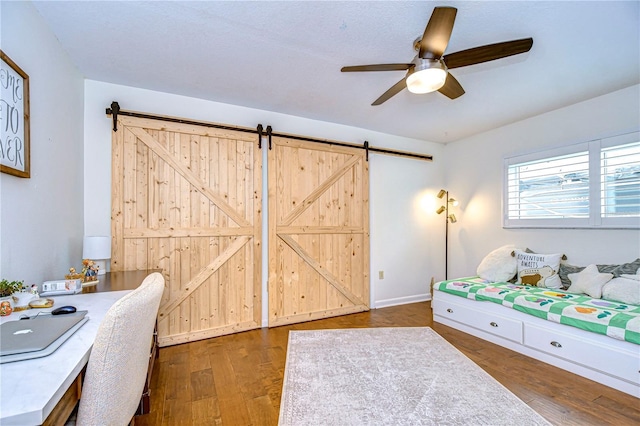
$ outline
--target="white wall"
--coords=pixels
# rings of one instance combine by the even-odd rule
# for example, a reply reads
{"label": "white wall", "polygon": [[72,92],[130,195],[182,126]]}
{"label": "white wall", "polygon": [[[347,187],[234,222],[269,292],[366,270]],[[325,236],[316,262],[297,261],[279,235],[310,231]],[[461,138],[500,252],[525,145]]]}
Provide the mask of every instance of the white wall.
{"label": "white wall", "polygon": [[[442,183],[442,167],[441,154],[444,147],[438,144],[388,135],[363,129],[259,110],[101,82],[86,80],[85,85],[85,160],[98,157],[102,160],[85,169],[85,232],[94,235],[110,235],[110,201],[111,118],[105,115],[105,109],[116,100],[122,109],[255,128],[259,123],[272,126],[275,132],[295,134],[360,144],[367,139],[372,146],[389,148],[434,155],[436,161],[430,162],[372,154],[370,167],[371,193],[371,262],[372,306],[426,299],[430,277],[439,273],[442,268],[442,259],[436,256],[432,257],[431,234],[442,236],[440,228],[418,210],[420,197],[429,192],[436,193]],[[385,270],[385,280],[378,280],[379,270]]]}
{"label": "white wall", "polygon": [[640,129],[640,86],[636,85],[625,89],[538,116],[456,142],[449,144],[445,147],[446,181],[451,194],[461,202],[455,213],[460,221],[450,227],[449,277],[474,275],[478,264],[487,253],[503,244],[514,244],[524,246],[540,253],[565,253],[570,264],[583,266],[592,263],[625,263],[640,257],[640,230],[555,229],[502,229],[502,216],[503,159],[506,155],[581,142]]}
{"label": "white wall", "polygon": [[[440,145],[432,151],[434,155],[434,163],[427,167],[420,161],[380,155],[370,155],[371,231],[371,257],[372,273],[371,277],[373,296],[376,302],[375,307],[381,307],[430,299],[429,286],[431,278],[444,275],[444,226],[443,217],[436,214],[435,197],[441,185],[439,184],[444,168],[440,153],[445,146]],[[380,271],[383,271],[384,278],[380,280]]]}
{"label": "white wall", "polygon": [[30,91],[30,117],[31,179],[26,179],[0,173],[0,245],[1,249],[0,278],[39,284],[45,280],[62,278],[70,266],[80,267],[83,230],[83,78],[30,2],[4,2],[0,3],[1,13],[1,49],[29,75]]}

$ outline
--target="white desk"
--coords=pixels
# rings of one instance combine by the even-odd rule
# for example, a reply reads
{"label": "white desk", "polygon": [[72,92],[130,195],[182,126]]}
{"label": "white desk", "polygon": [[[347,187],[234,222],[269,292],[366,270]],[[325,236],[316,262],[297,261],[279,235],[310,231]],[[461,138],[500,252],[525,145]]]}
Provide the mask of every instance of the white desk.
{"label": "white desk", "polygon": [[0,364],[0,424],[4,426],[13,425],[25,426],[42,424],[88,362],[90,352],[99,325],[109,308],[118,300],[131,290],[106,292],[52,297],[55,301],[54,307],[47,309],[33,309],[13,313],[9,316],[0,317],[0,323],[12,320],[18,320],[22,314],[33,316],[40,312],[48,312],[60,306],[71,305],[80,310],[87,310],[90,319],[59,348],[52,354],[46,357],[10,363]]}

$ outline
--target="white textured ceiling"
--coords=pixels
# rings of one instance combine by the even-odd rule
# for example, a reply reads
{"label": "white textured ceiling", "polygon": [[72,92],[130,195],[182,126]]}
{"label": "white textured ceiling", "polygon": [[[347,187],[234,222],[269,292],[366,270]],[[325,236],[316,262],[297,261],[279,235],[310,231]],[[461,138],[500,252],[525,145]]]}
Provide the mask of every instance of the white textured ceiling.
{"label": "white textured ceiling", "polygon": [[[430,141],[446,143],[551,110],[640,83],[640,1],[598,1],[416,2],[392,1],[359,2],[295,1],[228,2],[140,1],[34,1],[35,6],[86,78],[272,111]],[[527,37],[535,39],[530,53],[451,71],[467,92],[454,101],[438,93],[415,95],[405,90],[379,107],[370,106],[375,99],[404,76],[403,72],[340,73],[343,65],[408,62],[414,57],[413,41],[421,35],[435,6],[453,6],[459,9],[447,53],[491,43]]]}

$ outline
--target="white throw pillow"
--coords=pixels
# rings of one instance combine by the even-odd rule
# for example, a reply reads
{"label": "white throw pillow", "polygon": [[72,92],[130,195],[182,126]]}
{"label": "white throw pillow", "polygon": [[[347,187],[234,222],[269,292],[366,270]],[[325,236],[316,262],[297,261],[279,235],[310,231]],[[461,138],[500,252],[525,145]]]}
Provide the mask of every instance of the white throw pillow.
{"label": "white throw pillow", "polygon": [[640,281],[640,274],[634,274],[636,275],[628,274],[621,274],[620,277],[632,280],[639,281]]}
{"label": "white throw pillow", "polygon": [[610,281],[613,277],[613,274],[609,273],[600,273],[596,265],[593,264],[588,266],[582,271],[578,273],[570,274],[568,276],[571,282],[571,285],[567,291],[573,293],[581,293],[586,294],[593,298],[602,298],[602,290],[606,283]]}
{"label": "white throw pillow", "polygon": [[477,275],[481,278],[493,282],[506,282],[515,276],[517,272],[517,262],[515,257],[510,254],[518,248],[512,245],[506,245],[492,251],[484,257],[477,269]]}
{"label": "white throw pillow", "polygon": [[[602,298],[613,301],[627,304],[640,305],[640,280],[619,277],[613,279],[606,284],[604,286],[602,293]],[[639,275],[630,275],[633,277],[637,277]]]}
{"label": "white throw pillow", "polygon": [[623,274],[619,276],[621,277],[638,281],[640,281],[640,267],[636,272],[636,274],[635,275],[631,274]]}
{"label": "white throw pillow", "polygon": [[520,284],[529,285],[554,289],[560,289],[562,285],[558,272],[562,254],[546,254],[528,253],[520,250],[516,250],[516,256],[518,280],[517,283]]}

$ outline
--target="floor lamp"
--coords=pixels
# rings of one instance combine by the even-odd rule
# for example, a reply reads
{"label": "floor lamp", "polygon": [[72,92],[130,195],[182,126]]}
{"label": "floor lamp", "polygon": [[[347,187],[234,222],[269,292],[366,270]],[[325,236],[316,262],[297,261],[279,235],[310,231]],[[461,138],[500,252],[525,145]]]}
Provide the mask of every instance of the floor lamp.
{"label": "floor lamp", "polygon": [[445,280],[448,279],[448,230],[449,222],[456,223],[457,219],[453,213],[449,214],[449,205],[454,206],[458,206],[458,201],[453,198],[449,198],[449,194],[447,190],[441,189],[436,197],[446,200],[443,205],[440,206],[436,212],[437,214],[441,214],[444,212],[446,217],[445,228]]}

